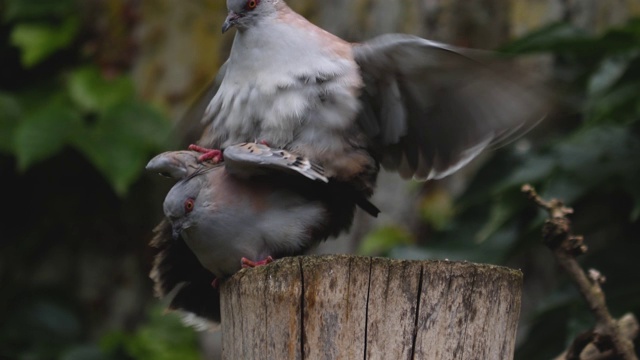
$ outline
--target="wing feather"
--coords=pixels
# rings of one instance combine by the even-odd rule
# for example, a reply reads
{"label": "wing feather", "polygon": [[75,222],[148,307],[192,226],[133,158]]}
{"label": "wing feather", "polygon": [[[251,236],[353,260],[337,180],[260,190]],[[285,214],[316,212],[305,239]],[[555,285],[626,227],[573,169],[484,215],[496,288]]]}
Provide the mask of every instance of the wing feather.
{"label": "wing feather", "polygon": [[244,143],[227,147],[224,151],[224,161],[227,171],[237,176],[249,176],[262,174],[266,171],[274,171],[289,172],[302,175],[312,180],[317,180],[327,183],[328,179],[324,174],[324,169],[319,165],[312,162],[308,159],[289,152],[284,150],[273,149],[265,145],[256,143]]}
{"label": "wing feather", "polygon": [[520,136],[538,123],[547,113],[547,102],[539,88],[529,87],[521,81],[509,77],[507,67],[494,68],[489,60],[488,53],[457,48],[409,35],[387,34],[361,44],[354,45],[354,57],[361,69],[365,85],[361,97],[362,109],[358,122],[380,152],[377,156],[385,168],[398,171],[403,177],[413,177],[421,180],[443,178],[466,164],[486,148],[498,146]]}

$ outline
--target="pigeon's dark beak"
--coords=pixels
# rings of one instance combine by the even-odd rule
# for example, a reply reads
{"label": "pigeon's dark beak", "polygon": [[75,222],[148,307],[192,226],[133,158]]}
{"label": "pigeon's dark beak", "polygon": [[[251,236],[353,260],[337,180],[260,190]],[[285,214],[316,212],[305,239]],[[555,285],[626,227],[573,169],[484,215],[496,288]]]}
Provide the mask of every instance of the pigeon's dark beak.
{"label": "pigeon's dark beak", "polygon": [[182,219],[177,219],[179,220],[173,220],[172,223],[172,237],[174,241],[179,241],[181,238],[182,233],[184,229],[184,225]]}
{"label": "pigeon's dark beak", "polygon": [[226,18],[224,23],[222,27],[222,32],[223,34],[236,24],[237,20],[241,18],[242,17],[238,14],[232,11],[231,10]]}
{"label": "pigeon's dark beak", "polygon": [[181,233],[181,229],[174,226],[172,229],[172,237],[174,241],[179,241],[180,239]]}

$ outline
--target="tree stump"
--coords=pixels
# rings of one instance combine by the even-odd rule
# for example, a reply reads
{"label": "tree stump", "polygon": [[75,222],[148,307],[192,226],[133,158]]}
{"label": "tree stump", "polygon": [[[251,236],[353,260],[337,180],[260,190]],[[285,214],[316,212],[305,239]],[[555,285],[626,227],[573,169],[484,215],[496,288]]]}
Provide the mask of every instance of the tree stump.
{"label": "tree stump", "polygon": [[281,259],[267,266],[241,271],[221,285],[223,359],[495,359],[512,359],[520,307],[522,272],[508,268],[464,262],[436,261],[408,261],[352,256],[307,256]]}

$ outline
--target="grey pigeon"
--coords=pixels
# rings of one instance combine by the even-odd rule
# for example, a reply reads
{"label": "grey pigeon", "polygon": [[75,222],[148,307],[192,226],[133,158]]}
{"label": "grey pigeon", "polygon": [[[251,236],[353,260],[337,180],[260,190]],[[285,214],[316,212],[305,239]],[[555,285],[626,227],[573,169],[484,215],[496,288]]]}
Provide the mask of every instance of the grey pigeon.
{"label": "grey pigeon", "polygon": [[288,7],[284,0],[227,0],[228,14],[222,30],[237,29],[229,58],[222,67],[210,92],[211,99],[202,120],[206,128],[199,142],[201,146],[218,149],[246,141],[264,141],[274,148],[287,149],[324,167],[326,176],[334,181],[345,182],[366,196],[371,196],[380,166],[397,171],[404,177],[425,180],[445,177],[466,164],[486,148],[496,146],[524,133],[543,118],[547,110],[547,102],[537,90],[524,85],[522,79],[510,77],[507,67],[494,68],[485,53],[463,49],[409,35],[387,34],[362,43],[349,43],[314,25]]}
{"label": "grey pigeon", "polygon": [[157,227],[151,245],[158,249],[151,275],[155,283],[156,295],[169,298],[169,308],[184,310],[216,322],[220,321],[219,293],[212,285],[241,269],[241,259],[246,258],[245,263],[252,264],[256,260],[302,254],[316,244],[347,229],[351,224],[359,194],[338,183],[328,183],[322,168],[303,158],[282,150],[273,150],[264,145],[248,143],[226,147],[224,154],[226,161],[216,164],[198,161],[200,153],[191,151],[179,151],[160,154],[149,162],[147,169],[179,180],[168,193],[164,203],[165,220]]}

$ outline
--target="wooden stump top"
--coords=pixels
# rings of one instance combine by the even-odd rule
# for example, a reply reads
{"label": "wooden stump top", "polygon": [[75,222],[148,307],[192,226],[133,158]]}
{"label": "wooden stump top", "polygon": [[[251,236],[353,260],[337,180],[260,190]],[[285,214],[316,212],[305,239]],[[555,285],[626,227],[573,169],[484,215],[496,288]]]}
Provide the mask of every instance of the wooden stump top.
{"label": "wooden stump top", "polygon": [[447,261],[408,261],[340,255],[336,256],[307,256],[281,259],[267,266],[241,271],[221,285],[221,299],[223,342],[223,358],[231,359],[512,359],[520,307],[522,276],[520,271],[497,266]]}

